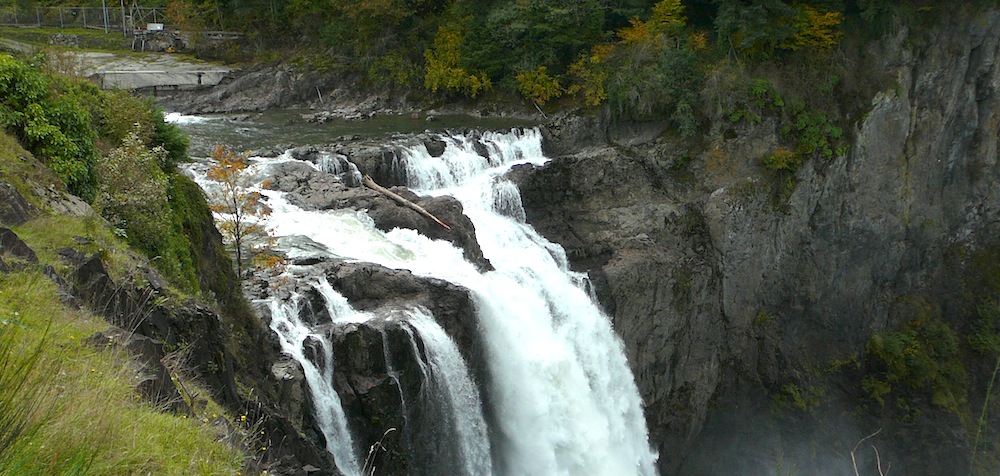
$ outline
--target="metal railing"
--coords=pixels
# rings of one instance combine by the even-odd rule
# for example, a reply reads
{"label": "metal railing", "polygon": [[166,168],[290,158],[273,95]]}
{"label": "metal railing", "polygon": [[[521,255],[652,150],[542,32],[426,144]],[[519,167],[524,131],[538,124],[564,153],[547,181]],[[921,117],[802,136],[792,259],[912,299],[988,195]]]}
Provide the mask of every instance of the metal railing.
{"label": "metal railing", "polygon": [[146,7],[121,8],[81,7],[44,7],[20,8],[16,6],[0,7],[0,26],[31,27],[86,28],[102,29],[106,31],[120,31],[126,34],[136,29],[145,29],[147,23],[159,23],[165,20],[165,9]]}

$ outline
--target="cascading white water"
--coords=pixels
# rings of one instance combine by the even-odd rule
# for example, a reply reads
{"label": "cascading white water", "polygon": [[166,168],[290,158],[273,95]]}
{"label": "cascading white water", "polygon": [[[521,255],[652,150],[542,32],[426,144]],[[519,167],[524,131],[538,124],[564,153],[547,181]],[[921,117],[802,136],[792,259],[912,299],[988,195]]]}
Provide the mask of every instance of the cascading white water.
{"label": "cascading white water", "polygon": [[[432,389],[417,402],[401,401],[404,415],[409,414],[408,405],[416,406],[425,414],[424,421],[433,423],[438,434],[429,435],[439,439],[445,433],[455,435],[455,441],[438,443],[437,448],[455,448],[450,453],[426,455],[424,462],[449,470],[448,474],[475,476],[490,473],[490,446],[478,391],[456,346],[433,318],[420,308],[403,310],[401,323],[409,336],[413,353],[423,371],[425,388]],[[333,454],[339,470],[349,476],[361,475],[341,401],[332,386],[333,378],[332,344],[323,335],[314,333],[299,317],[302,297],[294,294],[287,302],[272,298],[267,301],[272,315],[271,329],[279,336],[283,350],[301,363],[316,407],[317,422],[327,441],[327,450]],[[307,278],[310,286],[322,296],[333,325],[371,321],[371,315],[355,311],[344,297],[333,288],[324,276]],[[382,332],[387,374],[399,384],[389,352],[388,334]],[[310,360],[306,352],[307,338],[319,345],[319,364]],[[424,350],[419,352],[414,334],[418,335]]]}
{"label": "cascading white water", "polygon": [[[430,417],[437,419],[436,427],[444,423],[455,436],[454,446],[457,454],[450,457],[455,460],[450,469],[460,474],[473,475],[489,474],[491,470],[490,446],[478,389],[470,377],[468,369],[455,344],[431,316],[421,309],[414,309],[407,313],[406,325],[415,331],[426,350],[426,362],[422,364],[425,381],[423,400]],[[411,349],[419,356],[416,340],[411,333]],[[439,438],[444,435],[431,435]]]}
{"label": "cascading white water", "polygon": [[[578,285],[582,277],[569,271],[563,250],[538,235],[531,227],[521,223],[524,212],[518,200],[510,199],[512,185],[500,177],[513,163],[544,163],[537,130],[485,136],[481,140],[492,153],[486,162],[468,141],[451,141],[441,158],[432,157],[417,148],[404,155],[409,185],[421,194],[450,194],[459,199],[475,225],[480,246],[497,271],[479,276],[462,276],[455,281],[475,291],[480,319],[489,353],[495,420],[504,438],[499,442],[505,456],[498,466],[504,473],[514,475],[545,474],[654,474],[655,454],[650,450],[639,397],[619,339],[614,335],[609,320]],[[425,274],[448,274],[415,266]]]}
{"label": "cascading white water", "polygon": [[[332,346],[325,336],[313,333],[309,326],[300,320],[298,307],[301,302],[301,297],[296,295],[287,303],[273,298],[268,301],[271,317],[270,328],[277,334],[283,351],[291,356],[301,364],[314,404],[317,423],[327,442],[327,450],[333,455],[339,470],[349,476],[359,475],[361,471],[340,399],[333,387],[333,365]],[[354,314],[344,299],[343,306],[337,306],[337,301],[327,300],[330,314],[334,319],[348,317]],[[320,346],[319,358],[321,362],[315,363],[305,356],[305,349],[309,338]]]}
{"label": "cascading white water", "polygon": [[[650,449],[639,395],[619,341],[606,317],[583,288],[585,276],[569,271],[563,248],[544,239],[526,224],[516,187],[501,177],[511,166],[522,163],[544,164],[540,134],[534,129],[504,133],[484,133],[478,140],[480,150],[488,150],[488,159],[480,155],[473,139],[463,136],[442,137],[448,146],[440,157],[432,157],[421,144],[398,154],[398,166],[404,168],[410,187],[423,194],[456,196],[475,225],[480,248],[497,270],[483,274],[462,257],[462,252],[447,242],[430,240],[407,228],[380,233],[363,213],[340,211],[305,211],[289,203],[280,192],[263,190],[273,211],[270,222],[279,236],[298,235],[309,239],[310,246],[322,246],[337,255],[451,281],[470,290],[475,301],[490,374],[488,420],[493,451],[492,473],[504,475],[654,475],[657,455]],[[293,256],[308,254],[309,249],[288,249]],[[463,434],[476,434],[478,430],[466,428]]]}

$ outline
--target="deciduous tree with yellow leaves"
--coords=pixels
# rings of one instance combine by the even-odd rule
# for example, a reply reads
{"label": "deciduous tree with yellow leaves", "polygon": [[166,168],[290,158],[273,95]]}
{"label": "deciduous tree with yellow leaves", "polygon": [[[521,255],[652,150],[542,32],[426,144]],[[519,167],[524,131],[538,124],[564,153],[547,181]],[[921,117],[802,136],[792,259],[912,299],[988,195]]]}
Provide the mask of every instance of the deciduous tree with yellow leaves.
{"label": "deciduous tree with yellow leaves", "polygon": [[207,176],[218,184],[218,189],[211,201],[210,209],[219,216],[218,227],[225,240],[233,248],[238,274],[242,280],[245,271],[258,256],[273,246],[274,238],[266,223],[271,211],[263,201],[260,193],[252,189],[252,179],[246,170],[248,166],[248,158],[220,145],[213,150],[211,157],[215,162],[209,169]]}

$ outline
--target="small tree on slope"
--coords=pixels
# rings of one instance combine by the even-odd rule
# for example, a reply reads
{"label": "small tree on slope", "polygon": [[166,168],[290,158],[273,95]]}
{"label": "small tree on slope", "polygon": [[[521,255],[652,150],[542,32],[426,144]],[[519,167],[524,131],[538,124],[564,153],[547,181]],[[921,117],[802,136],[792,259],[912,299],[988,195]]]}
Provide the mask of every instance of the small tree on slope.
{"label": "small tree on slope", "polygon": [[274,239],[267,227],[267,220],[271,210],[263,203],[261,193],[251,190],[251,178],[246,172],[248,165],[247,158],[219,145],[212,151],[211,158],[215,161],[206,175],[220,186],[212,201],[211,210],[220,216],[219,229],[226,241],[234,250],[238,276],[242,279],[245,271],[257,255],[271,247]]}

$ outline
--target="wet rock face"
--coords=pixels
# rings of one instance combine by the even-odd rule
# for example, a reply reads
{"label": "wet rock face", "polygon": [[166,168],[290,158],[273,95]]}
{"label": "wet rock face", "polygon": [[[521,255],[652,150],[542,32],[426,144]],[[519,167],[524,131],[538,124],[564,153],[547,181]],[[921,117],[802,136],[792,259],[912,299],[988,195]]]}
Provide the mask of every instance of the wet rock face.
{"label": "wet rock face", "polygon": [[428,310],[454,341],[473,373],[485,375],[486,364],[481,345],[476,312],[468,290],[443,280],[416,276],[405,270],[395,270],[369,263],[353,263],[334,260],[329,260],[319,265],[333,287],[345,297],[355,309],[362,311],[375,311],[381,308],[402,306],[421,307]]}
{"label": "wet rock face", "polygon": [[[371,316],[363,322],[330,324],[331,318],[321,294],[303,279],[288,284],[288,292],[278,290],[278,295],[290,298],[293,292],[304,297],[299,306],[299,318],[330,339],[333,351],[334,386],[341,398],[357,448],[357,454],[367,455],[372,445],[381,442],[385,449],[375,452],[374,464],[378,474],[398,475],[423,474],[453,474],[447,464],[459,464],[460,457],[449,463],[440,457],[443,445],[455,439],[434,433],[440,426],[431,410],[423,406],[427,384],[425,347],[417,332],[408,324],[406,309],[422,308],[429,312],[453,339],[468,364],[474,380],[485,383],[486,366],[478,332],[476,314],[468,290],[444,281],[416,276],[406,270],[395,270],[368,263],[351,263],[333,259],[311,259],[296,263],[306,276],[321,275],[359,311]],[[312,410],[307,394],[294,384],[297,366],[290,362],[278,363],[271,371],[288,375],[290,388],[282,390],[289,400],[285,406],[296,415]],[[302,430],[313,437],[319,446],[325,444],[314,423],[303,420]],[[304,354],[320,366],[319,351],[307,342]]]}
{"label": "wet rock face", "polygon": [[[872,54],[890,76],[898,77],[901,91],[876,95],[866,116],[857,126],[849,153],[825,163],[809,161],[798,171],[796,188],[786,202],[776,205],[773,178],[757,163],[763,151],[778,145],[779,131],[766,121],[728,139],[720,133],[703,141],[715,150],[699,150],[664,139],[635,145],[595,146],[557,158],[542,168],[523,167],[509,174],[521,189],[528,222],[549,238],[564,245],[575,268],[589,271],[599,289],[598,294],[622,338],[646,406],[648,424],[663,474],[726,474],[716,463],[742,453],[750,475],[775,464],[774,455],[765,445],[795,442],[795,437],[759,431],[753,423],[768,418],[774,390],[797,379],[803,368],[827,368],[834,360],[860,354],[871,335],[890,327],[901,295],[936,292],[935,281],[947,275],[947,250],[996,246],[1000,211],[1000,170],[997,166],[1000,70],[1000,14],[994,11],[971,23],[957,15],[927,34],[927,49],[917,56],[906,48],[905,33],[876,45]],[[955,419],[935,418],[936,424],[909,428],[910,435],[880,446],[884,459],[908,474],[935,474],[966,466],[964,444],[947,435],[963,433]],[[574,140],[584,140],[575,122],[563,120],[547,131],[547,150],[566,153]],[[824,436],[820,446],[853,445],[870,422],[846,421],[840,426],[847,435]],[[941,440],[952,442],[950,455],[929,466],[906,454],[930,454]],[[828,399],[844,398],[848,409],[858,399],[853,390],[837,389]],[[681,171],[672,166],[673,159],[688,152],[695,158]],[[718,168],[718,156],[729,161]],[[844,389],[858,383],[843,381]]]}

